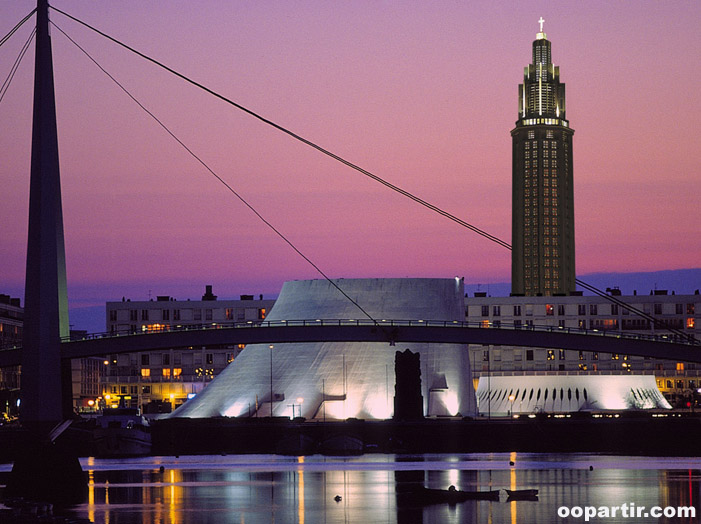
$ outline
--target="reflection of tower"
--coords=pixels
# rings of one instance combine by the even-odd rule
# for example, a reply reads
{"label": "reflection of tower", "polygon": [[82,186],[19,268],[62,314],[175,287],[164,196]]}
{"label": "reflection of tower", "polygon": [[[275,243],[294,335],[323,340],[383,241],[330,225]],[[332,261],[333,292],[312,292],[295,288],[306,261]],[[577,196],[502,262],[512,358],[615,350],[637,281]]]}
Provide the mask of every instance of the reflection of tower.
{"label": "reflection of tower", "polygon": [[512,132],[512,294],[528,296],[566,294],[575,290],[575,266],[572,137],[574,132],[569,126],[565,113],[565,84],[559,81],[559,67],[553,65],[551,59],[551,45],[542,29],[544,19],[540,19],[540,29],[534,42],[532,63],[524,69],[524,83],[519,86],[519,118]]}

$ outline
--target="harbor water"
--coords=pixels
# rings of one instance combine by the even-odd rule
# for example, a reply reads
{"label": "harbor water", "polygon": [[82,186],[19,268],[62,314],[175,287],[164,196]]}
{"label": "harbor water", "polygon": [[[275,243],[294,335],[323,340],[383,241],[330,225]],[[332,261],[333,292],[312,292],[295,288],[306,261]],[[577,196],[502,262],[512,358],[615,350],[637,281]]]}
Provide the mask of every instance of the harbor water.
{"label": "harbor water", "polygon": [[[544,523],[585,522],[584,508],[619,508],[615,515],[587,520],[606,523],[699,522],[701,489],[701,458],[637,457],[582,454],[559,454],[496,453],[492,454],[400,455],[371,454],[353,457],[254,455],[151,457],[127,459],[80,459],[89,481],[89,497],[87,503],[62,510],[64,516],[78,522],[121,524],[144,523],[155,524],[236,523],[240,524],[287,523],[309,524],[326,523],[513,523]],[[501,490],[497,501],[473,500],[452,504],[443,502],[429,503],[402,494],[420,487],[447,489],[452,486],[461,491]],[[644,517],[649,508],[692,508],[697,516]],[[538,489],[537,500],[508,500],[505,490]],[[640,506],[645,508],[638,518],[630,518]],[[1,465],[0,471],[9,471],[11,465]]]}

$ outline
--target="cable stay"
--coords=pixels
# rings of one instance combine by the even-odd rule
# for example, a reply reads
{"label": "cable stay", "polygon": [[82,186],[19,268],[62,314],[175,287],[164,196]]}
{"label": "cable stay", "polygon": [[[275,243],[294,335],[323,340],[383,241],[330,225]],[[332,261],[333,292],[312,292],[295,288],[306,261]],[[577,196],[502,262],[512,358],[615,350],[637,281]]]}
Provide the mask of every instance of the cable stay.
{"label": "cable stay", "polygon": [[19,54],[14,63],[7,77],[0,88],[0,103],[1,103],[11,84],[22,60],[24,57],[36,33],[36,28],[34,28],[30,35],[21,49]]}
{"label": "cable stay", "polygon": [[[493,242],[511,251],[513,247],[505,241],[471,224],[391,183],[377,175],[357,165],[292,131],[216,92],[198,82],[112,37],[90,25],[55,7],[49,6],[54,10],[105,38],[174,75],[175,76],[276,129],[377,182]],[[663,325],[659,320],[579,279],[575,279],[576,284],[609,301],[617,304],[652,322],[654,326],[663,328],[690,341],[697,342],[693,335]],[[266,221],[247,203],[200,159],[186,148],[189,152],[228,188],[233,193],[306,260],[325,278],[333,283],[325,274],[306,257],[299,252],[291,243]],[[174,138],[180,142],[155,116],[151,115]],[[356,304],[368,317],[370,316]],[[342,290],[343,295],[350,299]]]}
{"label": "cable stay", "polygon": [[190,155],[199,163],[229,191],[245,205],[249,210],[311,266],[346,298],[352,303],[368,318],[375,324],[379,325],[377,321],[361,306],[341,289],[338,285],[325,274],[320,267],[304,254],[282,233],[266,219],[247,201],[235,190],[190,148],[153,113],[147,108],[111,74],[105,69],[81,46],[53,22],[49,22],[83,53],[135,103],[161,127],[173,139]]}
{"label": "cable stay", "polygon": [[0,46],[2,46],[20,27],[38,10],[35,8],[14,26],[15,27],[3,37],[0,40]]}
{"label": "cable stay", "polygon": [[190,78],[153,58],[133,48],[59,9],[52,6],[51,8],[69,18],[140,57],[167,71],[175,76],[255,118],[264,123],[284,133],[318,151],[406,197],[496,243],[510,249],[509,244],[504,241],[428,202],[393,184],[315,143],[259,114]]}

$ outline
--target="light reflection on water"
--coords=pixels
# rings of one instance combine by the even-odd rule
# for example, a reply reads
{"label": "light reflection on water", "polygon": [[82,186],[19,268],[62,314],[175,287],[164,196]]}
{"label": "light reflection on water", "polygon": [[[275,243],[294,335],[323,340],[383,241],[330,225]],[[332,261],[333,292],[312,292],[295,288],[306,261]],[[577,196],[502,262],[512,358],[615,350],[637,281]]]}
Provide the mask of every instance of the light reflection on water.
{"label": "light reflection on water", "polygon": [[[542,523],[585,522],[581,519],[558,519],[557,508],[561,506],[616,506],[633,503],[637,506],[695,506],[699,512],[701,458],[618,457],[595,455],[502,454],[427,455],[366,455],[352,458],[315,456],[287,457],[273,455],[154,457],[124,460],[83,459],[82,464],[90,481],[88,503],[75,508],[74,515],[94,522],[114,524],[147,523],[199,524],[208,522],[254,524],[273,522],[306,524],[327,523],[485,523]],[[469,501],[454,505],[442,504],[422,506],[397,496],[397,487],[412,484],[445,489],[452,485],[461,490],[518,489],[539,489],[539,501],[507,502],[503,491],[500,501]],[[696,522],[700,520],[633,519],[620,517],[596,521],[609,523],[652,522]]]}

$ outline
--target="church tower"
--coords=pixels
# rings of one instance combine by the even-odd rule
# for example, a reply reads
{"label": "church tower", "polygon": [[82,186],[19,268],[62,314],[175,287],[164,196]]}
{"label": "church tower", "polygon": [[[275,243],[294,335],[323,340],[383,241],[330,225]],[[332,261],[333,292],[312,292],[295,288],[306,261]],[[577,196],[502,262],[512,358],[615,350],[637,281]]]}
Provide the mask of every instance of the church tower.
{"label": "church tower", "polygon": [[558,66],[554,66],[551,59],[551,44],[543,30],[544,19],[540,18],[540,29],[532,46],[532,63],[524,68],[524,81],[519,87],[518,119],[512,133],[512,295],[538,296],[565,295],[575,290],[575,258],[572,137],[574,132],[566,118],[565,84],[560,82]]}

